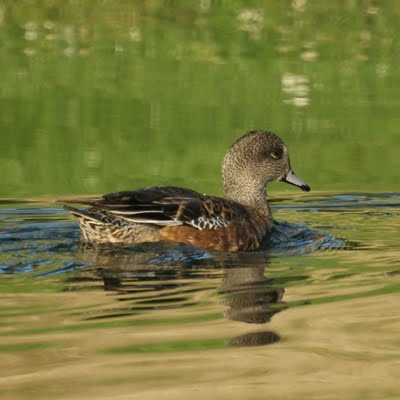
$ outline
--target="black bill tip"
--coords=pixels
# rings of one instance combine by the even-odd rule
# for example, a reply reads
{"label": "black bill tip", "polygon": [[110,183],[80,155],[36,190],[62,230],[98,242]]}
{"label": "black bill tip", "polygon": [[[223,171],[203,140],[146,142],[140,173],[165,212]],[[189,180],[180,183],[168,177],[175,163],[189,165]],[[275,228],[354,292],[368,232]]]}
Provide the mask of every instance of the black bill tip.
{"label": "black bill tip", "polygon": [[287,177],[282,178],[281,180],[287,183],[291,184],[300,188],[301,190],[305,192],[309,192],[311,189],[309,185],[305,183],[302,179],[295,175],[296,174],[292,171],[294,170],[290,170],[286,176]]}

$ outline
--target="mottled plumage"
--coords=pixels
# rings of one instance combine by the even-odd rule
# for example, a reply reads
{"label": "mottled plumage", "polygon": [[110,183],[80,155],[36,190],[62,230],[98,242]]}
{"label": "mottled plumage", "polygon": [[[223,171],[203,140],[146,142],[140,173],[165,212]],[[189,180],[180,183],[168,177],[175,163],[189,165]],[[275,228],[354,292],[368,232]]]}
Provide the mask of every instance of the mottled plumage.
{"label": "mottled plumage", "polygon": [[65,206],[77,219],[80,225],[83,240],[96,243],[116,242],[129,243],[148,242],[164,240],[187,243],[196,246],[230,251],[258,249],[272,227],[272,217],[267,201],[265,190],[267,183],[276,180],[286,181],[300,187],[307,192],[309,186],[295,176],[291,168],[286,146],[275,134],[262,131],[254,131],[245,135],[232,145],[225,156],[222,165],[224,192],[224,198],[204,195],[189,189],[171,186],[157,186],[131,191],[112,193],[90,201],[69,201],[90,205],[87,209],[77,209],[69,206]]}

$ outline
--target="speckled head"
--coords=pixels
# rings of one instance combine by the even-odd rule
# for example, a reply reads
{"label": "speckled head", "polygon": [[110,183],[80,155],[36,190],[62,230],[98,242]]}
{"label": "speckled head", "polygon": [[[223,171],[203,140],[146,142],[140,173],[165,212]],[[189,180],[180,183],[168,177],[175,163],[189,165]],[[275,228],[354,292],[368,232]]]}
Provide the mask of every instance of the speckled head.
{"label": "speckled head", "polygon": [[291,167],[288,151],[284,143],[278,136],[271,132],[261,131],[251,131],[237,140],[229,149],[224,158],[222,164],[222,173],[225,197],[248,205],[260,203],[265,203],[265,188],[268,183],[274,181],[283,181],[298,186],[304,191],[309,191],[310,187],[303,181],[295,175]]}

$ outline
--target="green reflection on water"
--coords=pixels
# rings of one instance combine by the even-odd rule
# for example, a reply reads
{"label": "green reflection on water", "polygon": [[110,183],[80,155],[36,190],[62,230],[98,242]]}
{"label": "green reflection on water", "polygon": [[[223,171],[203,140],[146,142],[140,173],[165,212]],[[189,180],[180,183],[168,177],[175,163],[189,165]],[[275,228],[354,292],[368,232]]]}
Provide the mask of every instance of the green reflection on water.
{"label": "green reflection on water", "polygon": [[[11,331],[13,335],[39,335],[60,332],[85,331],[89,329],[99,329],[114,328],[138,326],[152,326],[176,324],[185,324],[196,323],[221,319],[221,314],[201,314],[199,315],[193,315],[184,317],[172,318],[133,319],[125,320],[117,320],[102,322],[81,323],[72,325],[54,326],[50,326],[45,328],[23,329]],[[0,336],[8,336],[10,332],[0,332]]]}
{"label": "green reflection on water", "polygon": [[379,288],[368,291],[364,291],[356,293],[347,294],[341,295],[333,295],[304,300],[289,302],[287,304],[288,307],[292,307],[308,305],[314,304],[315,305],[319,304],[323,304],[335,302],[352,300],[356,299],[372,297],[383,295],[393,294],[397,294],[400,289],[400,284],[395,284],[393,285],[389,285]]}
{"label": "green reflection on water", "polygon": [[145,344],[141,345],[124,346],[106,349],[101,352],[108,354],[115,354],[138,353],[152,353],[154,352],[159,353],[182,351],[189,351],[210,350],[223,348],[228,347],[227,341],[223,339],[201,339],[203,340],[169,342]]}
{"label": "green reflection on water", "polygon": [[64,289],[64,285],[63,285],[58,282],[52,281],[52,283],[29,279],[28,281],[25,277],[22,278],[18,278],[4,279],[0,280],[0,290],[2,294],[10,293],[14,294],[19,293],[39,293],[60,292]]}
{"label": "green reflection on water", "polygon": [[59,343],[43,342],[30,342],[26,343],[10,344],[4,345],[0,345],[0,353],[9,353],[29,351],[37,351],[44,350],[57,347],[61,347],[63,346]]}
{"label": "green reflection on water", "polygon": [[398,133],[399,83],[399,35],[397,1],[388,1],[374,5],[368,2],[294,2],[290,1],[168,2],[159,0],[150,2],[72,2],[36,4],[25,1],[3,3],[0,7],[0,65],[2,73],[0,96],[0,170],[2,174],[1,196],[24,196],[105,192],[154,184],[176,184],[193,187],[203,192],[220,193],[219,165],[226,148],[245,131],[257,128],[273,129],[284,138],[291,152],[294,169],[315,189],[358,190],[397,190],[399,182]]}

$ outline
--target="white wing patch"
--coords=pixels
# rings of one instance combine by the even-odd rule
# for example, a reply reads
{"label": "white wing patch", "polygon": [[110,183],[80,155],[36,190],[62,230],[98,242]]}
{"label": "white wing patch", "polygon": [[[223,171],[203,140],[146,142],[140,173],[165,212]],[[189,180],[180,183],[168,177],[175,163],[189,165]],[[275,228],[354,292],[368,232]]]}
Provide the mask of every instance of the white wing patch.
{"label": "white wing patch", "polygon": [[159,210],[133,211],[117,211],[113,210],[108,212],[112,214],[123,220],[135,223],[144,224],[152,224],[160,226],[173,226],[182,225],[183,223],[175,219],[168,220],[156,219],[144,218],[139,215],[144,214],[163,214],[163,212]]}
{"label": "white wing patch", "polygon": [[229,224],[229,222],[223,220],[219,217],[215,217],[207,219],[203,217],[199,217],[199,218],[191,220],[188,224],[200,230],[207,229],[211,229],[215,230],[223,227],[227,227]]}
{"label": "white wing patch", "polygon": [[162,214],[162,211],[160,210],[146,210],[134,211],[130,210],[126,211],[114,210],[110,210],[109,213],[120,215],[133,215],[142,214],[155,213]]}

